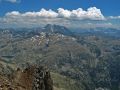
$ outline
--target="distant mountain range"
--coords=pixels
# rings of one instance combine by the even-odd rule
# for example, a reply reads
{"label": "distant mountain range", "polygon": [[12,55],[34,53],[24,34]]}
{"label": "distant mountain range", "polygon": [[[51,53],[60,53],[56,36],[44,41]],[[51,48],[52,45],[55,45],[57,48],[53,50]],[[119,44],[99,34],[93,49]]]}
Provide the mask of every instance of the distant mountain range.
{"label": "distant mountain range", "polygon": [[76,30],[69,29],[63,26],[49,24],[44,27],[35,28],[27,29],[29,28],[9,29],[1,29],[0,32],[0,54],[1,60],[0,60],[2,64],[8,65],[10,66],[5,69],[0,70],[1,73],[6,70],[12,70],[13,66],[17,66],[23,70],[25,66],[26,68],[26,63],[33,64],[38,64],[47,66],[52,72],[52,74],[54,85],[56,90],[119,90],[120,88],[120,69],[119,71],[120,63],[120,30],[109,28],[110,29],[103,28],[99,28],[86,30],[82,29]]}

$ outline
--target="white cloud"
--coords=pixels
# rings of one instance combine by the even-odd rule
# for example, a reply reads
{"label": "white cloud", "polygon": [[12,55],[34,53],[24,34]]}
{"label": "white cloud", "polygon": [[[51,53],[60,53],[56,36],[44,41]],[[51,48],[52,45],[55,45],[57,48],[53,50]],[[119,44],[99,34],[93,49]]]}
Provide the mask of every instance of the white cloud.
{"label": "white cloud", "polygon": [[5,0],[13,3],[16,3],[18,1],[16,0]]}
{"label": "white cloud", "polygon": [[29,12],[21,13],[17,11],[9,12],[5,15],[8,16],[20,16],[24,17],[22,16],[27,17],[25,16],[34,17],[38,17],[53,18],[64,18],[73,19],[77,19],[84,20],[82,19],[97,20],[105,20],[105,18],[101,12],[99,8],[98,10],[96,7],[91,7],[90,9],[89,7],[87,11],[86,11],[81,8],[80,8],[76,10],[71,10],[73,11],[62,9],[64,8],[59,8],[57,12],[54,11],[50,9],[48,10],[42,9],[38,12]]}
{"label": "white cloud", "polygon": [[26,18],[26,16],[33,17],[43,17],[50,18],[54,18],[58,16],[58,14],[50,9],[51,10],[46,11],[48,10],[42,9],[38,12],[27,12],[23,14],[21,14],[21,16],[25,16]]}
{"label": "white cloud", "polygon": [[81,8],[79,8],[75,10],[70,11],[68,10],[64,10],[63,8],[59,8],[58,11],[58,13],[60,17],[71,18],[75,18],[83,20],[84,19],[97,20],[105,20],[105,18],[101,12],[99,8],[98,10],[96,7],[91,7],[86,10],[88,11],[86,11]]}
{"label": "white cloud", "polygon": [[21,1],[19,0],[0,0],[1,1],[5,1],[13,3],[17,3]]}
{"label": "white cloud", "polygon": [[110,16],[107,18],[112,19],[120,19],[120,16]]}
{"label": "white cloud", "polygon": [[63,9],[64,8],[59,8],[58,11],[58,17],[69,18],[71,17],[71,11]]}
{"label": "white cloud", "polygon": [[79,27],[83,28],[106,27],[117,27],[118,25],[115,26],[111,21],[112,20],[105,19],[108,17],[103,17],[105,16],[101,13],[100,9],[98,9],[95,7],[91,7],[86,10],[81,9],[83,8],[79,8],[75,10],[68,10],[61,8],[60,8],[56,11],[51,10],[50,8],[49,10],[43,9],[39,10],[41,11],[36,12],[32,11],[34,12],[28,12],[22,13],[18,11],[14,11],[6,13],[5,16],[1,17],[0,20],[0,27],[37,27],[42,26],[46,24],[53,24],[62,25],[72,28],[72,27],[81,28]]}
{"label": "white cloud", "polygon": [[5,15],[8,16],[17,16],[21,14],[17,11],[11,11],[13,12],[9,12]]}
{"label": "white cloud", "polygon": [[39,17],[52,18],[56,18],[58,15],[59,14],[55,12],[51,10],[51,9],[47,11],[48,10],[42,9],[38,12],[29,12],[21,13],[17,11],[14,11],[6,13],[6,16],[9,17],[17,16],[18,18],[18,16],[25,17]]}

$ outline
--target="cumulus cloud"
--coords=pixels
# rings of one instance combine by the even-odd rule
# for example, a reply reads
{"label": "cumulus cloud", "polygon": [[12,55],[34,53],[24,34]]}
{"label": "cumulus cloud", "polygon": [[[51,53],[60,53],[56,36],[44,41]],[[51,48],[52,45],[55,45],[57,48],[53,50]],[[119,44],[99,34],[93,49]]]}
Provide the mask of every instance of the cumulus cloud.
{"label": "cumulus cloud", "polygon": [[69,11],[71,10],[66,10],[62,8],[59,8],[57,12],[54,11],[50,9],[50,10],[41,9],[39,12],[31,12],[21,13],[17,11],[9,12],[5,15],[7,16],[20,16],[24,17],[22,16],[26,17],[24,16],[34,17],[38,17],[53,18],[64,18],[73,19],[77,19],[84,20],[82,19],[97,20],[105,20],[105,18],[101,12],[100,9],[95,8],[97,7],[91,7],[90,9],[89,7],[87,11],[86,11],[81,8],[75,10]]}
{"label": "cumulus cloud", "polygon": [[62,17],[69,18],[73,18],[82,19],[80,20],[84,19],[97,20],[105,20],[105,18],[101,12],[99,8],[98,10],[96,7],[91,7],[86,10],[88,11],[86,11],[81,8],[79,8],[75,10],[70,11],[68,10],[64,10],[63,8],[59,8],[58,11],[59,16]]}
{"label": "cumulus cloud", "polygon": [[8,16],[17,16],[21,14],[17,11],[11,11],[13,12],[9,12],[5,15]]}
{"label": "cumulus cloud", "polygon": [[69,18],[71,17],[71,11],[63,9],[64,8],[59,8],[58,11],[58,17]]}
{"label": "cumulus cloud", "polygon": [[48,10],[42,9],[38,12],[29,12],[21,13],[17,11],[14,11],[6,13],[6,15],[4,16],[11,17],[19,16],[24,17],[39,17],[52,18],[56,18],[58,15],[59,14],[55,12],[51,10],[51,9],[47,11]]}

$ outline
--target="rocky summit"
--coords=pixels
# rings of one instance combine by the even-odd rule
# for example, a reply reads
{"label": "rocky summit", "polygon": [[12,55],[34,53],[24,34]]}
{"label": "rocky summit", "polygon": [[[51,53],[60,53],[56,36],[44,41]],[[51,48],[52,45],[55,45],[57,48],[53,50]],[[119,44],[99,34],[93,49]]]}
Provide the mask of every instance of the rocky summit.
{"label": "rocky summit", "polygon": [[19,68],[15,71],[14,72],[11,76],[10,74],[10,77],[6,77],[2,75],[0,75],[0,90],[53,90],[53,81],[51,77],[50,71],[46,68],[42,66],[30,66],[26,68],[27,69],[22,70]]}

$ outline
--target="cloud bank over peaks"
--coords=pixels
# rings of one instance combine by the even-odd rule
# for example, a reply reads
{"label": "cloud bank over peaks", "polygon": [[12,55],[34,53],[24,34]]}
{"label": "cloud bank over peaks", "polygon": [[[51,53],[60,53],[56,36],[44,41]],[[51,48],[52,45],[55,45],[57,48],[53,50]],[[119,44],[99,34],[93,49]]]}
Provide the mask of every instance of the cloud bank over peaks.
{"label": "cloud bank over peaks", "polygon": [[69,10],[61,8],[59,8],[56,10],[48,9],[50,10],[42,9],[38,12],[32,11],[34,12],[26,12],[22,13],[18,11],[14,11],[6,13],[3,17],[0,17],[0,28],[4,28],[9,27],[13,28],[16,27],[37,27],[42,26],[48,24],[54,24],[66,26],[72,28],[94,28],[99,27],[116,28],[120,28],[120,22],[119,24],[120,19],[117,18],[120,18],[119,16],[109,16],[105,17],[102,13],[101,10],[95,7],[91,7],[86,10],[84,10],[81,8],[79,8],[75,10]]}
{"label": "cloud bank over peaks", "polygon": [[42,9],[38,12],[29,12],[21,13],[17,11],[8,12],[5,16],[9,17],[13,17],[17,16],[22,17],[35,17],[50,18],[61,18],[74,19],[85,20],[83,19],[96,20],[105,20],[105,18],[103,14],[101,13],[100,9],[98,9],[95,7],[91,7],[86,10],[86,11],[81,8],[75,9],[77,10],[73,10],[69,11],[71,10],[66,10],[62,8],[59,8],[56,13],[55,11],[54,11],[50,9],[49,10],[43,9]]}

